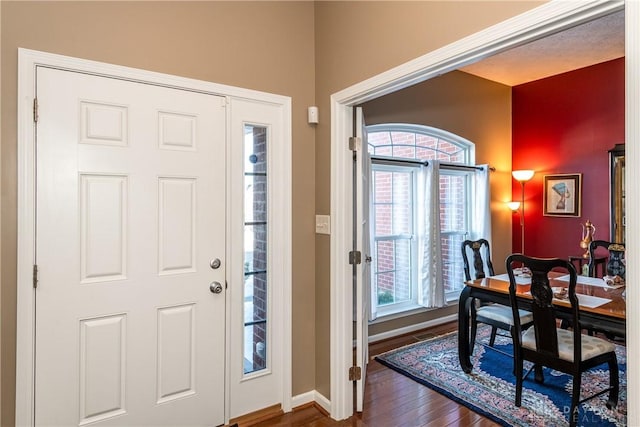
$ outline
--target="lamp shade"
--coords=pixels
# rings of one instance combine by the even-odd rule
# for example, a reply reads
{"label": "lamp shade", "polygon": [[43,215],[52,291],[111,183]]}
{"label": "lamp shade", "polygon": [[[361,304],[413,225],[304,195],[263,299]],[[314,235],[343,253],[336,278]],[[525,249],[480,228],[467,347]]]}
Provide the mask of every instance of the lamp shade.
{"label": "lamp shade", "polygon": [[516,211],[518,210],[520,206],[520,202],[514,201],[510,201],[512,202],[508,202],[507,204],[509,208],[510,209],[515,212]]}
{"label": "lamp shade", "polygon": [[522,182],[529,181],[534,175],[534,170],[514,170],[516,171],[512,171],[512,175],[517,181]]}

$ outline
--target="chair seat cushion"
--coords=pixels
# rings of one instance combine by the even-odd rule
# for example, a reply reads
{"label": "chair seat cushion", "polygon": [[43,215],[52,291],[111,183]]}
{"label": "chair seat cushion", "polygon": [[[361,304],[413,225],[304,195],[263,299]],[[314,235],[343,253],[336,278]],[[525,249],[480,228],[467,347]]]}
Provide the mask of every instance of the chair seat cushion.
{"label": "chair seat cushion", "polygon": [[[582,334],[581,339],[582,352],[581,357],[582,361],[590,359],[596,356],[610,352],[615,350],[615,346],[610,342],[597,337]],[[574,358],[573,331],[557,328],[559,358],[572,362]],[[522,335],[522,346],[532,350],[536,350],[535,333],[535,328],[530,328]]]}
{"label": "chair seat cushion", "polygon": [[[499,304],[491,304],[479,307],[477,310],[476,315],[512,326],[514,325],[511,307]],[[532,313],[525,310],[519,310],[520,320],[520,324],[526,324],[533,321]]]}

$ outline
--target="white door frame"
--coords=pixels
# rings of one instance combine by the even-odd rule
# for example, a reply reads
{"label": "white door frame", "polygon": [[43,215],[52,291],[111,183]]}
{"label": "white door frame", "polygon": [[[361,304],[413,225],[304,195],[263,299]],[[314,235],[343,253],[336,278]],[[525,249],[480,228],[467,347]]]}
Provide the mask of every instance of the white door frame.
{"label": "white door frame", "polygon": [[[640,124],[637,120],[640,114],[640,2],[616,0],[608,2],[600,0],[586,0],[580,2],[552,1],[427,54],[333,94],[331,98],[331,208],[332,228],[330,263],[331,320],[330,331],[331,357],[331,416],[339,420],[347,418],[353,414],[353,384],[348,379],[348,370],[351,365],[353,340],[352,331],[353,299],[351,286],[343,286],[352,281],[352,266],[347,262],[352,243],[352,156],[347,142],[352,130],[352,110],[354,106],[429,79],[514,47],[624,8],[626,16],[626,155],[628,164],[626,182],[637,182],[640,178]],[[640,219],[632,215],[627,215],[627,257],[632,265],[640,265]],[[628,387],[628,401],[633,402],[640,398],[640,371],[630,364],[627,371]],[[627,324],[637,324],[640,311],[640,297],[636,297],[635,290],[630,288],[627,294]],[[631,187],[627,193],[627,212],[640,211],[640,191]],[[633,360],[640,355],[640,333],[635,333],[627,345],[628,360]],[[629,404],[628,425],[637,425],[640,421],[640,409]],[[640,270],[631,268],[628,272],[630,282],[640,281]]]}
{"label": "white door frame", "polygon": [[[271,221],[278,231],[282,246],[278,253],[283,256],[273,281],[282,284],[282,289],[274,298],[282,298],[282,311],[278,327],[282,328],[282,382],[283,386],[282,409],[286,412],[291,410],[292,377],[291,296],[291,244],[292,240],[291,215],[291,98],[273,94],[120,66],[19,48],[18,55],[18,186],[17,321],[16,364],[16,425],[33,425],[34,404],[35,292],[32,284],[35,259],[35,170],[35,128],[33,118],[33,102],[36,92],[36,67],[41,66],[119,78],[221,96],[247,99],[281,106],[283,110],[283,138],[272,161],[277,165],[279,173],[270,179],[274,180],[274,188],[280,188],[282,192],[279,201],[279,215]],[[228,422],[230,385],[227,380],[225,395],[225,421]],[[226,303],[227,319],[225,330],[226,343],[228,344],[230,327],[229,307],[230,303],[228,297]],[[230,348],[227,344],[227,357]]]}

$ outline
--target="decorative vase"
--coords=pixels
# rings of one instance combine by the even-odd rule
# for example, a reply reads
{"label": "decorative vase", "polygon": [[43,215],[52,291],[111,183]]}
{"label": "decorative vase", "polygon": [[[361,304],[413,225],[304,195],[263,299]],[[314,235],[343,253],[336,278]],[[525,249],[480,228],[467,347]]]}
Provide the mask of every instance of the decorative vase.
{"label": "decorative vase", "polygon": [[581,224],[582,228],[582,238],[580,242],[580,247],[586,251],[582,256],[585,258],[589,258],[589,246],[594,237],[595,231],[595,226],[588,219],[585,224]]}

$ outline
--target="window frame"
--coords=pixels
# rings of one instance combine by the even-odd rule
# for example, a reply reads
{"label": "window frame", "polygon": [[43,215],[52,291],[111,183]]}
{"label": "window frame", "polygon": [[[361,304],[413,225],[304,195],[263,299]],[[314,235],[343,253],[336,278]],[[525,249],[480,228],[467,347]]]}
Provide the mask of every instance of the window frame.
{"label": "window frame", "polygon": [[[374,258],[376,262],[372,269],[372,292],[377,292],[378,263],[377,244],[378,241],[399,240],[409,240],[410,255],[410,292],[411,296],[408,300],[381,305],[376,304],[377,312],[378,316],[382,317],[419,308],[417,291],[418,263],[417,228],[417,215],[418,213],[416,200],[417,186],[417,174],[420,164],[394,165],[389,164],[382,160],[372,159],[371,169],[374,174],[376,171],[387,172],[411,173],[411,233],[394,233],[378,237],[371,235],[372,241],[376,242]],[[376,226],[376,222],[375,207],[375,197],[372,201],[374,231]],[[375,186],[375,177],[372,184]],[[393,207],[393,198],[391,204]]]}
{"label": "window frame", "polygon": [[[475,166],[475,144],[469,140],[446,130],[424,125],[400,123],[391,123],[387,124],[378,124],[366,126],[367,136],[374,133],[391,132],[404,132],[424,135],[446,141],[460,147],[464,153],[464,162],[450,162],[453,164],[457,164],[471,166]],[[404,159],[420,160],[414,157],[412,158],[405,157]],[[389,156],[387,157],[399,159],[400,157]],[[368,143],[370,148],[373,145]],[[370,154],[376,155],[374,152]]]}
{"label": "window frame", "polygon": [[[456,170],[444,168],[441,168],[440,172],[440,176],[444,175],[455,176],[460,176],[464,177],[464,197],[465,201],[464,212],[464,230],[445,230],[441,228],[441,238],[444,236],[462,236],[463,240],[469,236],[472,227],[471,220],[472,211],[471,211],[473,204],[469,203],[473,193],[473,175],[475,172],[471,170]],[[461,275],[460,285],[456,289],[444,292],[447,303],[450,303],[458,300],[460,293],[464,287],[463,284],[464,279],[462,275],[462,269],[460,269]],[[456,250],[456,255],[459,255],[460,250]],[[460,261],[462,264],[462,260],[460,257]]]}
{"label": "window frame", "polygon": [[[272,136],[272,130],[270,125],[243,122],[244,139],[242,144],[243,164],[243,213],[242,217],[243,253],[243,308],[242,347],[243,367],[242,380],[267,374],[271,371],[271,348],[272,343],[271,320],[272,299],[271,284],[269,235],[270,225],[270,197],[269,152]],[[256,269],[256,252],[260,255],[256,239],[257,229],[264,227],[263,256],[264,268]],[[249,160],[249,152],[254,155],[259,144],[263,144],[262,151],[257,153],[264,158],[257,157],[255,162]],[[260,200],[265,206],[256,212],[255,203],[259,194],[263,194]],[[263,335],[262,350],[258,352],[256,336]],[[256,301],[256,292],[261,293],[264,307],[260,308]],[[261,142],[256,142],[256,130],[262,130]],[[264,289],[260,290],[255,280],[261,280],[264,284]],[[252,177],[251,185],[252,189],[248,191],[247,178]],[[249,269],[247,265],[249,252],[251,252],[250,260],[253,265]],[[251,291],[249,296],[247,281],[251,277]],[[256,311],[264,310],[264,314],[256,319]],[[260,186],[264,187],[262,191],[255,190]],[[261,167],[255,168],[257,163],[262,163]],[[246,246],[251,240],[251,247]],[[250,362],[252,369],[247,369]],[[251,331],[249,337],[247,327]],[[259,178],[264,178],[263,183]]]}
{"label": "window frame", "polygon": [[[439,154],[435,156],[445,164],[440,167],[440,175],[465,176],[465,194],[464,231],[448,230],[441,229],[441,236],[462,235],[465,239],[471,230],[471,208],[474,203],[470,203],[473,192],[473,171],[467,170],[453,169],[457,166],[475,166],[475,144],[469,140],[445,130],[423,125],[396,123],[370,125],[366,127],[367,135],[386,132],[391,133],[398,132],[414,134],[413,146],[416,148],[415,135],[423,135],[438,139],[438,148],[441,141],[452,144],[460,148],[463,161],[455,162],[442,158],[443,154],[450,157],[453,155],[442,150],[422,146]],[[417,303],[417,288],[419,275],[417,237],[418,200],[415,192],[418,183],[414,180],[413,208],[414,230],[412,241],[412,264],[411,287],[412,301],[385,305],[376,305],[377,318],[391,318],[395,315],[408,315],[417,309],[426,310]],[[402,160],[407,161],[407,165],[391,166],[395,168],[418,168],[421,161],[428,161],[428,159],[415,158],[416,150],[414,150],[414,158],[383,155],[392,161]],[[376,148],[388,146],[394,148],[393,140],[390,136],[390,144],[374,145],[368,142],[367,147],[372,157],[372,172],[376,161],[379,165],[384,163],[381,155],[375,154]],[[460,288],[445,292],[445,299],[448,305],[456,302],[463,287],[461,282]],[[372,280],[371,291],[377,293],[377,280]],[[377,237],[373,234],[372,241],[378,241]],[[417,172],[413,177],[417,181]],[[460,271],[462,271],[462,265],[460,259]]]}

